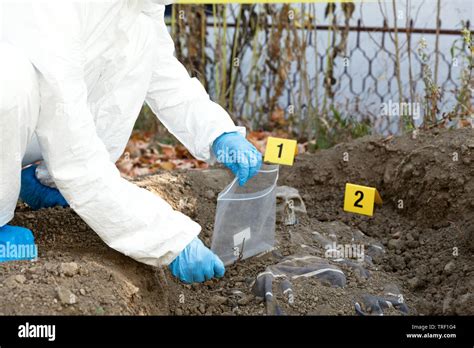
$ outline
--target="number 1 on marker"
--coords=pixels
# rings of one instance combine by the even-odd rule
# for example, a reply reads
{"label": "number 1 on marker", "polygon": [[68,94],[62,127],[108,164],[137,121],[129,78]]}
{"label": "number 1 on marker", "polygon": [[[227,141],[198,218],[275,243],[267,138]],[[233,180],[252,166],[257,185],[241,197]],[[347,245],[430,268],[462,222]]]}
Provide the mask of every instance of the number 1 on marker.
{"label": "number 1 on marker", "polygon": [[265,162],[287,165],[293,165],[295,156],[297,152],[297,140],[286,139],[273,137],[268,137],[264,159]]}
{"label": "number 1 on marker", "polygon": [[279,158],[281,158],[282,154],[283,147],[283,143],[282,143],[276,147],[280,148],[279,149],[278,159]]}

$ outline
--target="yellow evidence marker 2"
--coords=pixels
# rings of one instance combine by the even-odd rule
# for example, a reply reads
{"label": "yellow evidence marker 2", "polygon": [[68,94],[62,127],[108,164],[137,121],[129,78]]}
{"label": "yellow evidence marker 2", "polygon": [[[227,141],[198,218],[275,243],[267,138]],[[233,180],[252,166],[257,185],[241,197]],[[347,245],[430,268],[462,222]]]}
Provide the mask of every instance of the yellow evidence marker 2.
{"label": "yellow evidence marker 2", "polygon": [[349,212],[370,216],[373,216],[374,204],[375,203],[382,205],[382,200],[379,193],[376,188],[346,183],[344,201],[344,211]]}
{"label": "yellow evidence marker 2", "polygon": [[297,153],[297,141],[295,140],[284,139],[282,138],[268,137],[264,159],[263,161],[278,164],[288,165],[292,166],[294,162],[294,158]]}

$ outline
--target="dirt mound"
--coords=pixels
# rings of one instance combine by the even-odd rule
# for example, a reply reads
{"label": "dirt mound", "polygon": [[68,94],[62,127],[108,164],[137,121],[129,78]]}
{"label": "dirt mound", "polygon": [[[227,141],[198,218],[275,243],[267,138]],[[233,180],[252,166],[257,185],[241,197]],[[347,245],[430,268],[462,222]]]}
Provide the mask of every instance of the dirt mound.
{"label": "dirt mound", "polygon": [[[340,144],[314,156],[300,156],[298,167],[283,172],[282,181],[299,188],[307,202],[309,217],[322,221],[340,221],[382,242],[388,251],[380,265],[385,271],[396,276],[418,299],[414,305],[422,314],[461,314],[474,312],[473,242],[474,230],[474,143],[474,130],[464,129],[455,131],[441,130],[389,139],[377,137],[368,137],[346,144]],[[385,201],[383,207],[377,210],[372,218],[347,213],[342,210],[344,186],[348,182],[377,187]]]}
{"label": "dirt mound", "polygon": [[[157,269],[140,264],[110,249],[69,209],[56,208],[33,212],[21,205],[13,223],[33,229],[39,248],[39,261],[0,264],[0,314],[213,314],[306,314],[355,315],[355,302],[362,304],[369,298],[374,301],[396,295],[395,301],[402,300],[412,314],[474,314],[474,284],[472,255],[474,247],[474,131],[465,129],[454,131],[437,131],[388,139],[368,137],[311,155],[300,155],[294,167],[282,167],[279,184],[297,188],[305,201],[308,213],[294,226],[276,225],[277,243],[275,251],[230,265],[223,280],[214,280],[201,284],[185,285],[172,278],[166,269]],[[215,169],[200,171],[166,172],[138,179],[138,184],[162,196],[176,208],[189,215],[203,226],[202,239],[209,246],[213,227],[217,195],[232,178],[226,170]],[[301,254],[324,258],[344,272],[346,283],[343,288],[332,286],[315,277],[302,277],[291,280],[294,298],[291,302],[275,281],[274,288],[275,302],[271,305],[252,291],[257,276],[286,257]],[[378,187],[385,204],[376,210],[373,218],[347,213],[342,210],[344,186],[347,182]],[[368,254],[374,244],[383,251],[362,262],[340,262],[326,257],[324,244],[320,240],[331,240],[341,245],[355,243],[365,246]],[[385,314],[401,314],[400,310],[390,305]]]}
{"label": "dirt mound", "polygon": [[12,223],[25,226],[34,231],[39,253],[38,261],[34,262],[25,261],[1,264],[0,269],[0,295],[2,299],[0,305],[0,313],[7,314],[146,314],[167,313],[167,305],[163,291],[163,282],[158,278],[161,272],[136,262],[107,247],[71,209],[55,208],[32,212],[21,206]]}
{"label": "dirt mound", "polygon": [[[291,180],[294,186],[325,188],[329,185],[329,191],[332,195],[332,188],[336,188],[340,193],[346,182],[353,182],[378,188],[384,198],[384,202],[398,208],[398,212],[418,225],[436,228],[464,218],[472,218],[474,213],[474,139],[474,129],[463,129],[455,131],[442,130],[386,139],[375,136],[362,138],[352,142],[339,144],[331,149],[319,152],[316,157],[309,155],[299,157],[296,169],[287,172],[287,180]],[[323,194],[328,194],[326,188]],[[330,201],[334,200],[331,194]],[[317,196],[311,198],[318,200]]]}

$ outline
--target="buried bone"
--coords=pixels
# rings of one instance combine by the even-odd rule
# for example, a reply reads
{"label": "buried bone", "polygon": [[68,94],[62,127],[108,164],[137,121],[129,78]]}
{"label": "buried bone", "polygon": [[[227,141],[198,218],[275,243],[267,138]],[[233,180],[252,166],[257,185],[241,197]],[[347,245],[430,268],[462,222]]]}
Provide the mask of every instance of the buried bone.
{"label": "buried bone", "polygon": [[360,278],[367,279],[370,277],[370,272],[361,265],[362,264],[346,259],[341,258],[337,259],[334,259],[333,261],[344,265],[352,269]]}
{"label": "buried bone", "polygon": [[300,278],[304,279],[306,278],[315,277],[321,281],[335,287],[344,287],[346,283],[346,278],[342,270],[336,266],[332,265],[325,259],[315,256],[304,255],[306,256],[293,255],[285,258],[277,264],[267,267],[265,271],[257,275],[255,282],[253,284],[253,292],[256,297],[265,299],[267,311],[267,314],[274,315],[281,314],[282,310],[277,304],[273,290],[274,280],[279,283],[281,291],[289,304],[293,304],[294,298],[296,296],[293,292],[291,281]]}
{"label": "buried bone", "polygon": [[356,314],[363,316],[370,315],[376,315],[383,316],[386,309],[393,308],[399,311],[403,315],[409,314],[409,309],[405,302],[404,298],[399,289],[395,284],[387,284],[384,289],[384,296],[376,296],[368,294],[362,295],[360,303],[358,302],[355,303],[355,308]]}
{"label": "buried bone", "polygon": [[362,295],[362,299],[361,303],[357,302],[355,304],[355,308],[356,314],[363,316],[374,315],[383,316],[386,309],[390,308],[394,308],[401,312],[401,314],[408,314],[408,308],[406,304],[398,297],[390,296],[384,297],[365,294],[366,295]]}
{"label": "buried bone", "polygon": [[305,205],[297,189],[287,186],[278,186],[276,190],[276,197],[277,203],[276,212],[278,222],[282,222],[286,225],[293,225],[297,224],[298,220],[297,219],[298,215],[307,213]]}
{"label": "buried bone", "polygon": [[[362,233],[361,231],[357,230],[353,234],[351,243],[342,244],[337,242],[338,238],[333,234],[329,234],[329,238],[317,231],[313,231],[311,234],[313,239],[320,247],[325,249],[325,257],[335,259],[356,259],[358,263],[370,266],[374,266],[374,259],[378,264],[385,253],[383,246],[378,242]],[[327,231],[327,233],[331,233],[331,231]]]}

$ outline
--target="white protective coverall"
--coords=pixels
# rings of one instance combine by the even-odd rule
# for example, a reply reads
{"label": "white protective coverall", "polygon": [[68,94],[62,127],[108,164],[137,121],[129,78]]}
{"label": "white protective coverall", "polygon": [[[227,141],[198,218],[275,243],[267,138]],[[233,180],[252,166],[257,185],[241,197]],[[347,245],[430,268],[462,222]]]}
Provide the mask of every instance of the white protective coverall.
{"label": "white protective coverall", "polygon": [[228,114],[218,105],[212,102],[199,81],[190,77],[185,69],[174,56],[174,45],[165,25],[163,0],[0,0],[0,227],[12,220],[20,188],[20,176],[22,165],[43,159],[55,184],[73,209],[109,246],[141,262],[152,265],[169,264],[200,231],[200,226],[185,215],[173,210],[163,199],[123,179],[114,164],[124,150],[144,100],[163,123],[199,160],[212,161],[211,144],[221,133],[237,131],[245,133],[244,129],[235,126]]}

